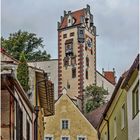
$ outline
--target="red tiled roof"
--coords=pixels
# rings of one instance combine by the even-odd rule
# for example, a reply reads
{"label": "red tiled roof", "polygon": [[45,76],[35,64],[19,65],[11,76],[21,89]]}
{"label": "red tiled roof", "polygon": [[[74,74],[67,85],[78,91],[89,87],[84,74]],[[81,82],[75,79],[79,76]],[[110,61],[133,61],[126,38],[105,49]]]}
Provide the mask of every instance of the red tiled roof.
{"label": "red tiled roof", "polygon": [[115,85],[116,84],[114,72],[112,71],[104,71],[104,77],[110,81],[111,83]]}
{"label": "red tiled roof", "polygon": [[[80,9],[82,10],[78,10],[71,13],[71,15],[76,21],[75,25],[80,24],[80,17],[83,16],[84,16],[84,9]],[[60,28],[64,28],[67,27],[67,20],[68,16],[65,16],[63,19],[62,24],[61,22]]]}
{"label": "red tiled roof", "polygon": [[105,109],[107,105],[107,103],[105,104],[104,105],[97,108],[91,112],[86,115],[86,117],[93,126],[93,127],[97,128],[98,125],[102,116]]}

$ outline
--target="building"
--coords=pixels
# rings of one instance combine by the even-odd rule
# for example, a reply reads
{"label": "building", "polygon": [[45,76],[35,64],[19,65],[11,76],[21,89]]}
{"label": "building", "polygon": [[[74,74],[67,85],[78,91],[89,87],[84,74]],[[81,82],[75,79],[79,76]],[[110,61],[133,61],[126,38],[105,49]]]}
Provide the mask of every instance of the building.
{"label": "building", "polygon": [[106,97],[106,101],[109,101],[111,97],[114,90],[115,86],[114,82],[111,81],[115,81],[115,76],[113,71],[105,71],[101,74],[100,72],[96,70],[96,80],[97,78],[96,82],[97,80],[96,84],[97,86],[102,87],[106,90],[108,91],[108,95]]}
{"label": "building", "polygon": [[[29,86],[30,88],[27,93],[25,93],[28,99],[32,105],[34,110],[35,110],[35,117],[36,115],[34,122],[34,133],[36,139],[38,136],[38,140],[43,140],[44,138],[44,117],[46,117],[54,114],[54,86],[52,82],[48,79],[47,73],[43,72],[45,71],[41,69],[35,67],[29,66]],[[10,68],[11,69],[12,69],[16,79],[16,71],[17,67],[20,62],[16,60],[2,49],[1,52],[1,62],[2,70],[4,71]]]}
{"label": "building", "polygon": [[16,80],[11,68],[7,69],[4,69],[4,67],[1,68],[3,69],[1,72],[1,137],[0,135],[1,140],[26,140],[34,140],[34,121],[36,117],[36,114],[35,114],[33,105],[30,102],[19,82]]}
{"label": "building", "polygon": [[45,140],[84,140],[98,140],[97,132],[95,129],[81,112],[73,101],[67,94],[64,94],[56,101],[55,106],[55,115],[53,116],[47,117],[45,120],[46,123],[45,128]]}
{"label": "building", "polygon": [[28,61],[28,65],[29,65],[36,68],[44,70],[45,74],[46,72],[48,76],[48,79],[52,81],[54,85],[54,99],[57,100],[58,98],[58,59],[50,59],[52,60],[44,61],[29,62]]}
{"label": "building", "polygon": [[[96,28],[94,25],[93,20],[93,16],[90,11],[90,7],[88,4],[87,7],[73,12],[69,11],[68,12],[64,11],[64,15],[62,17],[61,15],[61,20],[58,24],[58,95],[62,94],[63,89],[67,89],[67,94],[72,98],[77,99],[78,96],[82,103],[83,97],[83,90],[86,86],[91,84],[96,83]],[[82,104],[82,108],[81,106],[78,106],[82,109],[83,105]]]}
{"label": "building", "polygon": [[[50,59],[52,60],[44,61],[28,62],[28,66],[29,65],[33,67],[37,67],[36,68],[44,70],[48,75],[50,80],[54,83],[54,97],[56,101],[58,98],[58,59]],[[110,71],[111,74],[112,72],[111,76],[108,76],[106,77],[101,73],[97,70],[96,71],[96,85],[100,87],[102,87],[106,90],[107,90],[109,94],[107,95],[106,100],[108,101],[110,98],[114,90],[115,86],[111,81],[113,78],[115,82],[115,76],[113,71]],[[108,71],[103,71],[106,72]]]}
{"label": "building", "polygon": [[139,84],[139,55],[138,55],[135,60],[128,72],[128,73],[124,82],[122,86],[123,89],[124,87],[127,93],[127,108],[128,124],[128,140],[139,140],[140,138],[140,111],[139,113],[140,107],[140,101]]}
{"label": "building", "polygon": [[98,130],[100,140],[128,140],[128,133],[127,116],[127,94],[125,90],[121,88],[121,87],[126,76],[126,73],[120,77],[120,78],[116,86],[111,98],[106,107],[101,118],[97,128]]}

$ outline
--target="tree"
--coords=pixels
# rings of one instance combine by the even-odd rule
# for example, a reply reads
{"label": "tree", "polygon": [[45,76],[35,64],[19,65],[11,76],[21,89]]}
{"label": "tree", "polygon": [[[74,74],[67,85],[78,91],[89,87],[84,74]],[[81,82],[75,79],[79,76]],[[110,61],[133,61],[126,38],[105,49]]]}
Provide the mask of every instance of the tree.
{"label": "tree", "polygon": [[11,35],[7,38],[9,39],[3,39],[5,38],[1,37],[1,46],[10,54],[16,59],[19,60],[20,56],[20,53],[23,51],[25,54],[26,59],[29,61],[45,60],[49,60],[50,58],[50,54],[46,54],[48,53],[44,50],[44,51],[39,50],[41,49],[45,46],[41,43],[43,43],[43,39],[41,38],[37,38],[36,34],[32,33],[27,33],[29,32],[19,30],[18,32],[10,34]]}
{"label": "tree", "polygon": [[18,64],[17,73],[17,78],[25,91],[26,93],[29,89],[29,83],[28,85],[29,79],[29,74],[28,65],[25,58],[24,52],[22,52],[20,56],[20,63]]}
{"label": "tree", "polygon": [[108,95],[107,89],[106,91],[104,88],[96,86],[97,85],[90,85],[85,88],[85,92],[86,104],[85,103],[86,107],[86,113],[87,113],[95,109],[101,105],[103,105],[105,102],[105,95]]}

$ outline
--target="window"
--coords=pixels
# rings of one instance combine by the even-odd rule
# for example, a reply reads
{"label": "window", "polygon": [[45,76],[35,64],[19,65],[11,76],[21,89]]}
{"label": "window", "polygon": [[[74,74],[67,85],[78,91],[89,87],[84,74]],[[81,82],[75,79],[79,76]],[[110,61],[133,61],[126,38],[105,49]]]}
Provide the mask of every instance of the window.
{"label": "window", "polygon": [[64,66],[69,66],[69,57],[65,57],[64,60]]}
{"label": "window", "polygon": [[89,67],[89,59],[90,58],[86,57],[86,66]]}
{"label": "window", "polygon": [[67,38],[67,34],[63,34],[63,38]]}
{"label": "window", "polygon": [[73,56],[73,45],[74,44],[70,43],[65,45],[65,49],[66,57],[69,56]]}
{"label": "window", "polygon": [[45,140],[53,140],[53,137],[45,137]]}
{"label": "window", "polygon": [[63,136],[62,135],[61,140],[68,140],[71,139],[67,136]]}
{"label": "window", "polygon": [[16,139],[18,140],[22,140],[23,138],[23,113],[18,103],[16,105]]}
{"label": "window", "polygon": [[72,78],[75,78],[76,76],[76,68],[72,68]]}
{"label": "window", "polygon": [[133,108],[132,106],[133,110],[132,113],[133,111],[133,118],[136,116],[139,111],[139,89],[138,91],[139,86],[139,82],[138,82],[135,87],[133,91],[132,92],[132,102]]}
{"label": "window", "polygon": [[82,30],[80,30],[80,34],[83,35],[84,33],[84,31]]}
{"label": "window", "polygon": [[107,140],[107,133],[105,131],[104,140]]}
{"label": "window", "polygon": [[116,138],[117,134],[117,127],[116,116],[114,119],[114,140]]}
{"label": "window", "polygon": [[77,136],[77,140],[86,140],[86,136]]}
{"label": "window", "polygon": [[125,126],[125,104],[124,104],[121,109],[121,128],[122,130]]}
{"label": "window", "polygon": [[71,64],[72,66],[76,65],[76,56],[72,56],[74,57],[71,57]]}
{"label": "window", "polygon": [[88,79],[88,69],[86,69],[86,79]]}
{"label": "window", "polygon": [[69,121],[67,120],[62,120],[62,129],[68,129],[69,127]]}
{"label": "window", "polygon": [[74,36],[74,32],[72,32],[71,34],[70,32],[70,37]]}
{"label": "window", "polygon": [[30,122],[29,124],[28,119],[27,121],[26,134],[26,136],[27,140],[30,140]]}

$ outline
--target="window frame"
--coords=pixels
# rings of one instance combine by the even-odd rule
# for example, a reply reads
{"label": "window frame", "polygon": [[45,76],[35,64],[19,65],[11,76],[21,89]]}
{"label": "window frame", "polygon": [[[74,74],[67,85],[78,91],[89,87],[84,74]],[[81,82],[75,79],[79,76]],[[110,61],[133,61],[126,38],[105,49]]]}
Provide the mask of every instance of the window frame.
{"label": "window frame", "polygon": [[[63,130],[71,129],[70,128],[70,120],[68,119],[61,119],[61,124],[60,122],[61,127],[59,127]],[[68,127],[67,128],[63,128],[63,121],[68,121]]]}
{"label": "window frame", "polygon": [[89,73],[88,69],[86,69],[85,76],[88,81],[89,78]]}
{"label": "window frame", "polygon": [[139,112],[139,80],[132,91],[132,119],[134,119],[137,115]]}
{"label": "window frame", "polygon": [[44,139],[46,140],[46,137],[51,138],[53,139],[51,140],[54,140],[54,136],[50,134],[46,135],[45,135]]}
{"label": "window frame", "polygon": [[79,138],[85,138],[85,140],[87,140],[87,137],[83,135],[77,135],[77,140],[79,140]]}
{"label": "window frame", "polygon": [[126,111],[125,104],[123,104],[121,108],[121,129],[124,129],[126,126]]}
{"label": "window frame", "polygon": [[116,139],[117,135],[117,120],[115,116],[113,124],[114,124],[113,128],[114,126],[114,131],[113,138]]}
{"label": "window frame", "polygon": [[76,67],[73,67],[72,70],[72,78],[76,78]]}
{"label": "window frame", "polygon": [[63,39],[67,38],[67,34],[63,34]]}
{"label": "window frame", "polygon": [[67,137],[65,138],[69,138],[67,139],[70,140],[70,136],[68,135],[63,135],[62,134],[61,139],[62,140],[62,138]]}

